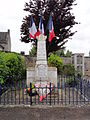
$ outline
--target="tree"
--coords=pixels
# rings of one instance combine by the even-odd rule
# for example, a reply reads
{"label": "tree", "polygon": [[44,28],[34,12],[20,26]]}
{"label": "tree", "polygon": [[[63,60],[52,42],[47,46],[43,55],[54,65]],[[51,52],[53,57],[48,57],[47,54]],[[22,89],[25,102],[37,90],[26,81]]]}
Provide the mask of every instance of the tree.
{"label": "tree", "polygon": [[75,16],[71,13],[72,7],[72,6],[76,4],[74,4],[75,0],[30,0],[28,4],[26,1],[24,11],[29,12],[29,14],[28,15],[24,17],[22,22],[23,22],[21,26],[21,41],[26,43],[33,42],[37,47],[37,40],[29,39],[29,32],[30,18],[31,14],[33,16],[37,29],[38,27],[38,26],[40,18],[40,13],[42,12],[43,17],[43,21],[45,29],[46,30],[46,28],[50,14],[52,13],[53,20],[54,26],[55,36],[50,43],[48,40],[48,32],[49,31],[45,31],[45,35],[47,35],[47,39],[46,43],[47,49],[47,54],[53,51],[56,51],[63,48],[65,43],[67,42],[70,37],[74,35],[75,32],[72,32],[71,29],[76,23],[77,25],[77,22],[75,22]]}
{"label": "tree", "polygon": [[64,49],[61,49],[55,52],[53,53],[56,55],[60,57],[65,57]]}
{"label": "tree", "polygon": [[29,53],[31,57],[36,57],[36,46],[33,46],[30,52]]}
{"label": "tree", "polygon": [[75,70],[74,65],[70,64],[67,64],[63,66],[63,74],[67,76],[74,76],[76,71]]}
{"label": "tree", "polygon": [[68,50],[67,50],[65,54],[65,48],[63,49],[61,49],[57,51],[53,52],[54,54],[60,57],[71,57],[72,56],[72,52]]}
{"label": "tree", "polygon": [[71,57],[72,56],[72,52],[68,50],[67,51],[65,56],[67,57]]}

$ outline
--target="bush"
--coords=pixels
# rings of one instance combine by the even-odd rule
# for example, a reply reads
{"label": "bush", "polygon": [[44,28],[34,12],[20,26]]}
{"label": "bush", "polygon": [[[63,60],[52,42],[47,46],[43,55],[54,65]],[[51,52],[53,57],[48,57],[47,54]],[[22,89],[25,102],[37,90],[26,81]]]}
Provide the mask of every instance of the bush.
{"label": "bush", "polygon": [[76,72],[73,64],[67,64],[63,66],[63,75],[66,76],[66,85],[73,86],[75,86],[76,85],[78,81],[77,82],[74,78],[76,77],[74,77]]}
{"label": "bush", "polygon": [[79,83],[80,79],[78,77],[74,76],[69,76],[67,77],[66,78],[66,86],[74,87],[75,86]]}
{"label": "bush", "polygon": [[2,83],[2,81],[6,82],[8,81],[4,81],[8,78],[6,77],[9,76],[9,80],[12,80],[13,78],[13,81],[18,79],[16,78],[19,78],[23,76],[25,71],[24,64],[24,59],[19,55],[15,53],[10,53],[0,52],[0,63],[1,61],[0,67],[1,77],[0,78]]}
{"label": "bush", "polygon": [[9,72],[8,73],[8,68],[2,58],[0,54],[0,83],[3,84],[4,83],[4,79],[5,79]]}
{"label": "bush", "polygon": [[59,56],[53,54],[52,52],[48,58],[48,66],[56,67],[59,75],[60,73],[61,75],[62,71],[63,61],[59,58],[61,57],[57,57]]}
{"label": "bush", "polygon": [[74,76],[76,71],[75,70],[74,65],[70,64],[67,64],[63,66],[63,74],[67,76]]}

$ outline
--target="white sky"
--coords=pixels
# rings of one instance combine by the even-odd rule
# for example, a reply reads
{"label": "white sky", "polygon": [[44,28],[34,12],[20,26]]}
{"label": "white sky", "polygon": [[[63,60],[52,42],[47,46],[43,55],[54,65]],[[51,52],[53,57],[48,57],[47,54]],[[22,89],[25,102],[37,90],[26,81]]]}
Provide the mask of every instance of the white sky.
{"label": "white sky", "polygon": [[[27,44],[23,43],[19,40],[20,38],[20,29],[22,22],[24,16],[28,13],[23,11],[25,2],[27,2],[30,0],[0,0],[0,31],[7,31],[7,29],[10,29],[11,41],[11,47],[12,51],[14,51],[20,53],[20,51],[25,51],[26,54],[29,54],[29,50],[31,49],[31,44],[29,43]],[[67,49],[68,49],[74,53],[85,53],[85,55],[89,55],[88,54],[90,50],[90,32],[89,34],[90,28],[90,0],[76,0],[77,6],[75,6],[73,12],[76,18],[76,21],[80,22],[82,24],[77,25],[72,29],[76,31],[78,31],[72,38],[72,40],[70,40],[65,44],[66,48]]]}

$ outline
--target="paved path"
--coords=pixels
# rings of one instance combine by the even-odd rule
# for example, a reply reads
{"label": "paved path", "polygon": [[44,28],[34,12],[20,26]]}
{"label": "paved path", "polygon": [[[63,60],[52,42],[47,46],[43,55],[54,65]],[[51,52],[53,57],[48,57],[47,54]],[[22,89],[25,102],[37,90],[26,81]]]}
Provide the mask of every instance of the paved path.
{"label": "paved path", "polygon": [[37,108],[33,107],[35,108],[29,107],[5,107],[7,108],[0,107],[0,120],[90,120],[90,106],[85,106],[87,107],[77,107],[73,108],[63,107],[40,107],[42,108],[38,107],[40,108],[36,107]]}

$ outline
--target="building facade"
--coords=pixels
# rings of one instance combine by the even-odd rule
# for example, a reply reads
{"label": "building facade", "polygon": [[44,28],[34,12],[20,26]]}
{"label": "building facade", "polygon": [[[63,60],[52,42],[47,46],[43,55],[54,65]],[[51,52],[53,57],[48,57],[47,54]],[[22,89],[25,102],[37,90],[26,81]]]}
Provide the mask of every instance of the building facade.
{"label": "building facade", "polygon": [[86,78],[90,78],[90,55],[89,57],[85,57],[84,59],[85,63],[85,76]]}
{"label": "building facade", "polygon": [[85,71],[84,69],[85,67],[84,54],[82,53],[74,53],[76,54],[72,54],[72,64],[74,64],[75,69],[79,72],[77,73],[81,73],[84,77]]}
{"label": "building facade", "polygon": [[0,32],[0,50],[3,51],[11,51],[11,41],[10,34],[10,30],[6,31],[8,32]]}
{"label": "building facade", "polygon": [[78,53],[72,54],[72,57],[67,57],[69,58],[65,57],[61,57],[62,61],[63,59],[64,64],[74,64],[74,66],[76,70],[77,71],[79,71],[77,72],[81,74],[86,78],[90,78],[90,53],[89,51],[89,56],[86,57],[86,55],[85,57],[83,53]]}

